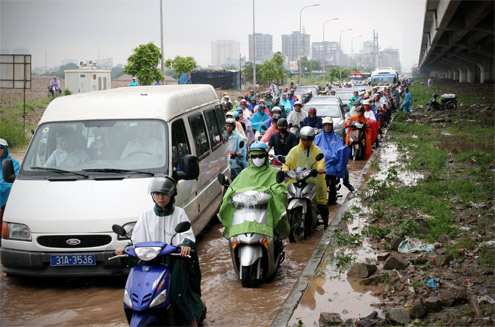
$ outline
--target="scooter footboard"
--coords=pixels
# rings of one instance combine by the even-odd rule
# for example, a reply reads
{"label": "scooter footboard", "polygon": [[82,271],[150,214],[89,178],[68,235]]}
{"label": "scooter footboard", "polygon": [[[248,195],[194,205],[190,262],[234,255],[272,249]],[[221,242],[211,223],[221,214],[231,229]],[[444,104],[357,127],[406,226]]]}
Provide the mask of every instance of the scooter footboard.
{"label": "scooter footboard", "polygon": [[250,245],[244,245],[239,248],[239,253],[238,253],[240,261],[240,267],[245,266],[250,266],[256,262],[263,255],[261,246],[257,245],[254,246]]}

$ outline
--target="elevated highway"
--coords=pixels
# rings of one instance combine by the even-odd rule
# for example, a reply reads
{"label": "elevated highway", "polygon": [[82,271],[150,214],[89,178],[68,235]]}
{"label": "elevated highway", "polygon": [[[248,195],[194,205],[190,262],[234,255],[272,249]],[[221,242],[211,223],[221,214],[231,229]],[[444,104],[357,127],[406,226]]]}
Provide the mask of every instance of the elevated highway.
{"label": "elevated highway", "polygon": [[494,41],[495,37],[494,26],[494,14],[495,0],[484,1],[472,0],[427,0],[424,21],[423,32],[418,69],[423,73],[431,76],[456,80],[460,82],[476,83],[475,82],[483,83],[495,80],[494,67]]}

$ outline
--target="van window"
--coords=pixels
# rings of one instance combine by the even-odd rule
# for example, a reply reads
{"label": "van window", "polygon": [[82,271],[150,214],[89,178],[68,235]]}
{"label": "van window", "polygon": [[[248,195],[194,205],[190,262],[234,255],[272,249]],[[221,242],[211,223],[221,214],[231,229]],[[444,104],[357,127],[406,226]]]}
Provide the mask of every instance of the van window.
{"label": "van window", "polygon": [[215,112],[218,123],[219,124],[223,139],[223,142],[226,142],[228,139],[225,123],[225,115],[221,107],[219,105],[215,107]]}
{"label": "van window", "polygon": [[207,155],[210,149],[206,129],[204,123],[203,118],[201,114],[196,115],[189,118],[190,127],[193,135],[193,141],[195,145],[196,153],[198,159],[201,159],[202,157]]}
{"label": "van window", "polygon": [[180,119],[172,123],[172,164],[175,169],[180,170],[181,163],[184,156],[191,153],[184,124],[183,120]]}
{"label": "van window", "polygon": [[217,145],[222,144],[222,137],[214,109],[212,109],[207,111],[206,110],[205,115],[206,123],[210,137],[211,145],[212,143],[214,149]]}

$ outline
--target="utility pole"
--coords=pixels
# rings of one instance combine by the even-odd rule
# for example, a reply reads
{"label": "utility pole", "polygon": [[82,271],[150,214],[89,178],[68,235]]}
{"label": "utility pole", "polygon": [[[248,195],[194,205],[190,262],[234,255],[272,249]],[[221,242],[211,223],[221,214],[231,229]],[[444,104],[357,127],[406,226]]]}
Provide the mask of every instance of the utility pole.
{"label": "utility pole", "polygon": [[[163,39],[163,15],[162,4],[162,0],[160,0],[160,27],[161,45],[161,69],[163,75],[164,73],[164,58]],[[165,77],[164,78],[164,84],[166,84]]]}
{"label": "utility pole", "polygon": [[253,85],[256,86],[256,45],[255,26],[255,0],[253,0]]}

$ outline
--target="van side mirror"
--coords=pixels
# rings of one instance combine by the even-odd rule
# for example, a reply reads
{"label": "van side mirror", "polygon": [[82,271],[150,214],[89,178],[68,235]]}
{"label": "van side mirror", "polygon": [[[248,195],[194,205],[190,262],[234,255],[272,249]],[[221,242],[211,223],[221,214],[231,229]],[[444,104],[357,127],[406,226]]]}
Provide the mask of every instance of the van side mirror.
{"label": "van side mirror", "polygon": [[285,177],[285,173],[281,170],[279,170],[276,175],[276,181],[277,183],[281,183],[283,182]]}
{"label": "van side mirror", "polygon": [[196,156],[192,155],[185,155],[182,161],[182,170],[180,171],[174,171],[173,174],[173,178],[177,181],[182,180],[180,179],[189,180],[193,180],[198,178],[199,176],[199,166],[198,159]]}
{"label": "van side mirror", "polygon": [[14,168],[13,163],[11,159],[4,159],[2,163],[2,176],[4,181],[8,183],[13,183],[16,177]]}
{"label": "van side mirror", "polygon": [[323,153],[319,153],[316,157],[316,161],[319,161],[323,159],[324,158],[324,154]]}
{"label": "van side mirror", "polygon": [[126,231],[122,226],[115,224],[113,225],[112,226],[112,231],[118,235],[123,237],[126,236]]}
{"label": "van side mirror", "polygon": [[176,225],[175,230],[176,233],[181,233],[185,232],[191,228],[191,223],[187,221],[184,221]]}

